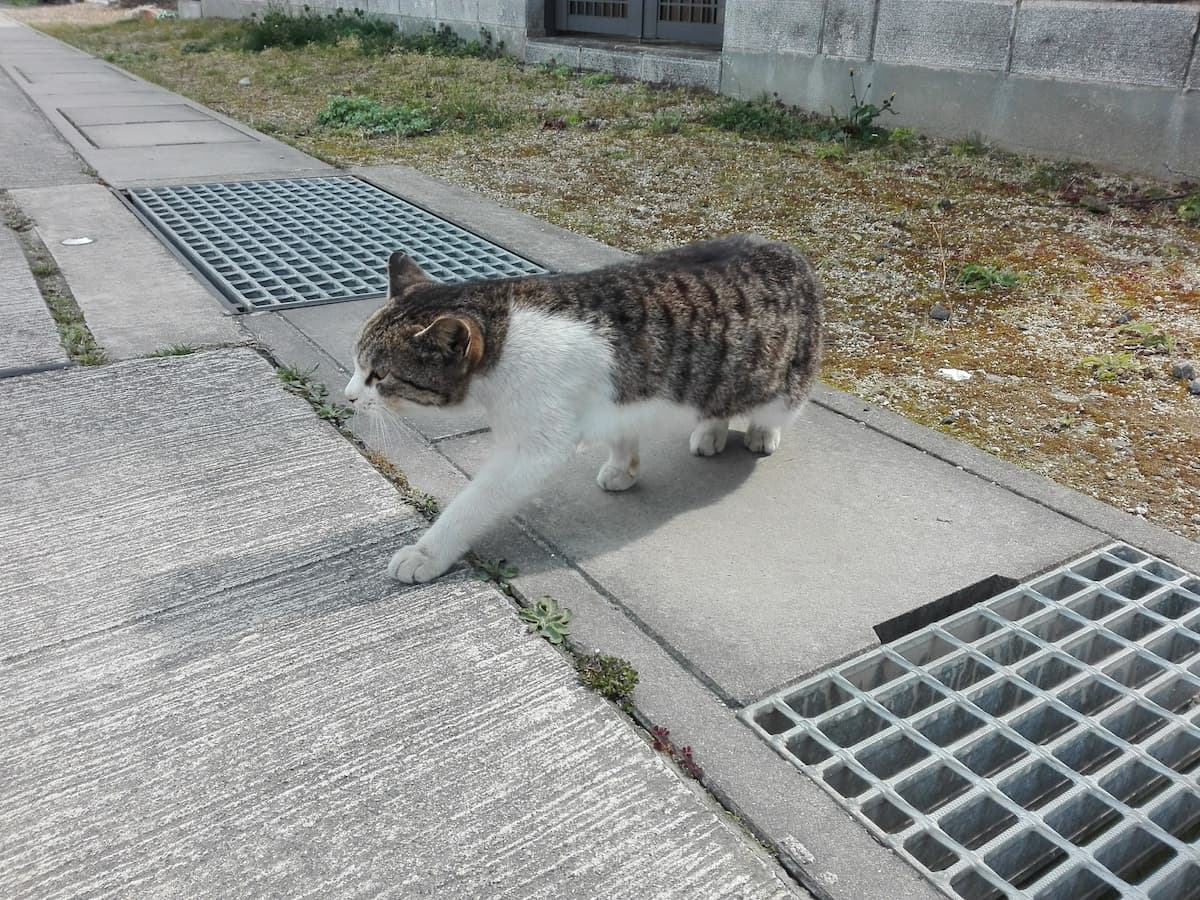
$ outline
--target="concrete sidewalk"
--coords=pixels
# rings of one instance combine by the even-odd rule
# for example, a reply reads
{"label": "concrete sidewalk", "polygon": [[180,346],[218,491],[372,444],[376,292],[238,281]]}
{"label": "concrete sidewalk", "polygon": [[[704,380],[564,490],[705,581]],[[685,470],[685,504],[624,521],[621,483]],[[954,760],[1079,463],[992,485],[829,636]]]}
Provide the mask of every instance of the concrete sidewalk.
{"label": "concrete sidewalk", "polygon": [[8,512],[0,529],[0,600],[9,616],[0,644],[0,743],[5,761],[0,811],[0,895],[27,898],[94,893],[128,896],[462,896],[467,897],[794,896],[765,858],[646,744],[609,704],[577,685],[563,655],[524,633],[509,602],[488,586],[458,577],[416,590],[400,588],[382,576],[388,554],[424,524],[370,465],[301,401],[282,392],[267,362],[248,350],[231,350],[0,381],[0,399],[15,424],[0,440],[6,471],[0,502]]}
{"label": "concrete sidewalk", "polygon": [[[934,897],[938,892],[889,849],[881,845],[807,776],[782,759],[735,717],[742,706],[878,643],[876,626],[901,616],[928,617],[931,604],[1001,579],[1022,580],[1117,537],[1194,571],[1200,569],[1200,546],[838,392],[822,388],[777,455],[758,460],[736,446],[714,460],[690,457],[683,434],[645,440],[640,486],[624,495],[604,495],[592,482],[599,456],[585,454],[555,478],[518,519],[494,534],[479,552],[518,564],[517,588],[528,597],[552,594],[576,612],[571,634],[581,646],[627,657],[642,675],[634,700],[638,713],[694,747],[709,789],[770,844],[810,891],[825,897]],[[177,342],[228,346],[251,335],[283,362],[315,369],[340,401],[356,329],[380,302],[371,300],[230,317],[106,187],[63,183],[11,191],[66,274],[94,332],[113,356],[129,359]],[[21,28],[5,28],[0,16],[0,65],[99,176],[116,189],[151,183],[244,180],[327,173],[329,168],[192,103]],[[454,677],[500,678],[490,659],[528,646],[502,640],[512,615],[495,596],[455,581],[418,590],[388,590],[367,563],[386,554],[380,534],[355,539],[353,591],[347,595],[335,579],[287,602],[360,610],[363,596],[387,607],[386,631],[414,612],[430,639],[411,648],[421,666],[436,662],[438,621],[464,628],[462,604],[484,604],[487,627],[464,636],[440,629],[449,655],[471,659]],[[622,254],[402,167],[375,167],[353,173],[552,270],[580,270],[622,258]],[[469,413],[441,420],[417,421],[383,435],[358,422],[360,436],[404,471],[414,486],[445,501],[459,492],[488,450],[487,421]],[[303,529],[288,531],[255,565],[263,580],[211,596],[195,611],[195,635],[218,633],[213,612],[221,602],[247,622],[266,615],[261,596],[287,598],[303,580],[287,555],[307,545]],[[707,857],[729,867],[722,875],[661,888],[663,896],[722,896],[726,879],[746,879],[737,896],[777,889],[749,844],[697,818]],[[538,730],[558,721],[529,712],[518,697],[507,696],[461,732],[462,754],[537,746]],[[137,363],[114,369],[149,392],[152,376],[177,391],[188,363]],[[699,810],[665,803],[664,818],[646,822],[649,852],[670,855],[671,820],[684,827]],[[359,504],[374,510],[380,482],[323,496],[347,529]],[[560,691],[574,692],[560,660],[538,645],[522,675],[535,681],[557,670]],[[458,723],[474,706],[467,691],[413,721]],[[64,104],[79,83],[95,83],[95,114],[81,117]],[[582,727],[542,757],[555,767],[589,743]],[[173,607],[114,628],[147,628],[160,617],[185,616],[176,632],[192,633],[192,621]],[[285,440],[253,477],[272,481],[289,459]],[[349,479],[352,450],[329,447],[331,471]],[[576,896],[625,896],[631,883],[596,884]],[[243,658],[226,635],[221,656],[202,665],[236,667]],[[361,718],[337,726],[352,744],[373,727]],[[246,352],[225,350],[202,365],[243,365]],[[245,714],[281,729],[262,699]],[[99,238],[86,248],[64,246],[61,239],[83,232]],[[213,741],[200,759],[224,759],[224,743]],[[313,505],[300,515],[306,526],[329,514]],[[599,826],[590,852],[608,854]],[[306,643],[295,665],[324,651]],[[312,569],[326,577],[334,565],[321,556]],[[431,748],[457,747],[446,737],[430,737]],[[601,731],[618,728],[600,706]],[[416,521],[385,518],[392,527],[419,527]],[[27,681],[28,702],[41,702],[34,681]],[[137,631],[139,654],[155,642]],[[366,623],[347,610],[347,629]],[[262,497],[247,481],[242,497]],[[322,729],[311,709],[305,726]],[[184,134],[194,143],[170,148]],[[152,106],[162,121],[145,121]]]}

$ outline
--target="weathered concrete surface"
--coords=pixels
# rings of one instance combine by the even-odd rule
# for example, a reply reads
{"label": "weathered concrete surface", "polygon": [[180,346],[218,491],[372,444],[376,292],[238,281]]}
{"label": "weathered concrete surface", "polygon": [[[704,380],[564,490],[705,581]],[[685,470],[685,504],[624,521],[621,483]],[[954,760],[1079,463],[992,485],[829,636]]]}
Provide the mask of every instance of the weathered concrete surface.
{"label": "weathered concrete surface", "polygon": [[[632,662],[641,676],[634,700],[639,713],[670,727],[673,738],[697,749],[707,785],[773,844],[815,894],[840,898],[908,898],[930,900],[941,895],[888,849],[878,843],[822,790],[750,732],[695,674],[689,663],[670,653],[605,593],[604,588],[588,580],[573,564],[511,524],[500,528],[477,549],[484,558],[506,557],[520,569],[519,587],[529,597],[548,595],[566,599],[576,614],[571,635],[583,652],[593,650],[620,656]],[[445,503],[461,492],[468,479],[411,424],[381,430],[355,418],[350,424],[369,445],[403,469],[411,483]],[[339,403],[346,370],[279,313],[251,316],[247,326],[282,359],[304,368],[313,368]]]}
{"label": "weathered concrete surface", "polygon": [[1137,3],[1086,2],[1079,0],[1028,0],[1021,5],[1013,40],[1011,71],[1036,77],[1176,88],[1183,82],[1192,53],[1193,37],[1200,22],[1200,7],[1193,3],[1176,5]]}
{"label": "weathered concrete surface", "polygon": [[[226,315],[218,302],[105,187],[94,184],[12,191],[13,200],[35,221],[38,233],[64,274],[97,342],[115,359],[147,355],[178,343],[200,346],[240,343],[246,339],[234,319]],[[80,246],[63,246],[62,240],[87,236],[94,242]]]}
{"label": "weathered concrete surface", "polygon": [[[0,70],[0,161],[0,189],[43,186],[56,184],[83,183],[93,180],[82,173],[81,162],[68,145],[24,96],[8,75]],[[0,17],[0,35],[4,20]]]}
{"label": "weathered concrete surface", "polygon": [[720,55],[716,49],[640,44],[630,39],[582,38],[530,38],[524,42],[524,59],[528,64],[553,63],[573,68],[609,72],[619,77],[716,92],[720,82]]}
{"label": "weathered concrete surface", "polygon": [[0,15],[9,26],[0,30],[0,66],[74,149],[108,183],[118,187],[205,180],[230,180],[334,173],[336,169],[213,111],[205,110],[206,123],[162,121],[147,126],[144,114],[132,110],[129,121],[110,121],[94,127],[77,128],[62,109],[135,107],[177,105],[198,108],[182,97],[78,51]]}
{"label": "weathered concrete surface", "polygon": [[564,897],[667,896],[786,897],[794,894],[757,851],[673,773],[610,706],[576,685],[568,663],[547,645],[524,634],[505,598],[481,584],[454,579],[418,589],[398,587],[382,576],[387,553],[417,523],[389,487],[350,446],[278,386],[266,364],[248,351],[222,351],[179,359],[143,361],[0,382],[0,399],[21,427],[0,436],[0,453],[18,463],[0,488],[0,503],[17,514],[0,523],[0,599],[15,622],[0,648],[0,780],[0,894],[28,898],[101,893],[229,897],[345,893],[364,896]]}
{"label": "weathered concrete surface", "polygon": [[[744,704],[779,685],[830,665],[878,642],[872,626],[994,575],[1028,576],[1097,545],[1105,536],[815,406],[785,437],[781,451],[764,460],[745,452],[736,436],[722,456],[710,460],[689,455],[685,433],[643,443],[638,486],[625,494],[604,494],[593,482],[604,453],[583,454],[544,487],[522,516],[540,536],[576,563],[731,697]],[[490,435],[472,435],[438,444],[451,460],[473,474],[487,455]]]}
{"label": "weathered concrete surface", "polygon": [[68,359],[59,340],[56,327],[49,314],[16,236],[7,228],[0,224],[0,370],[34,368],[65,364]]}

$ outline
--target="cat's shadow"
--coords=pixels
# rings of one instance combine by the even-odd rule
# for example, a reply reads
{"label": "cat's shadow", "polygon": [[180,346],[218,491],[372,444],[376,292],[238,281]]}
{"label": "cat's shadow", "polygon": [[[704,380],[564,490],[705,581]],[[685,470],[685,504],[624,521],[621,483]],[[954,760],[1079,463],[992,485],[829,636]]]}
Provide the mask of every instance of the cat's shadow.
{"label": "cat's shadow", "polygon": [[[759,467],[776,468],[788,455],[786,446],[780,450],[778,460],[749,452],[742,446],[743,432],[730,430],[726,451],[713,457],[698,457],[689,453],[687,433],[642,441],[639,481],[628,491],[608,492],[596,485],[596,474],[607,457],[605,449],[584,449],[555,473],[517,515],[518,522],[557,552],[574,559],[610,553],[659,531],[681,517],[712,514],[712,528],[720,528],[720,521],[739,513],[736,503],[725,502]],[[487,557],[522,558],[525,574],[555,563],[549,554],[529,554],[526,538],[517,523],[508,522],[495,528],[477,550]],[[481,433],[440,447],[455,463],[472,475],[487,456],[491,436]],[[682,528],[704,527],[703,520],[687,522]]]}

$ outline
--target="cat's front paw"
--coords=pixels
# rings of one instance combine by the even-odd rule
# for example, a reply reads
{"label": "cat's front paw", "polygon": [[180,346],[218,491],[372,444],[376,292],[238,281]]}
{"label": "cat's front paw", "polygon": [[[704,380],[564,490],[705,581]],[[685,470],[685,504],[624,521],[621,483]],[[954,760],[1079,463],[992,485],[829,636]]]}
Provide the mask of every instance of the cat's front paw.
{"label": "cat's front paw", "polygon": [[596,479],[599,487],[606,491],[616,492],[628,490],[636,483],[636,474],[611,463],[606,463],[599,471]]}
{"label": "cat's front paw", "polygon": [[454,560],[440,560],[430,555],[417,544],[402,547],[393,555],[388,566],[388,575],[395,580],[406,583],[422,583],[431,581],[446,572],[453,564]]}
{"label": "cat's front paw", "polygon": [[751,425],[747,430],[744,437],[744,443],[747,450],[765,455],[772,455],[778,448],[781,441],[781,429]]}
{"label": "cat's front paw", "polygon": [[691,454],[699,456],[711,456],[719,454],[724,451],[726,445],[728,433],[728,421],[718,420],[708,420],[698,425],[692,433],[689,440],[689,447]]}

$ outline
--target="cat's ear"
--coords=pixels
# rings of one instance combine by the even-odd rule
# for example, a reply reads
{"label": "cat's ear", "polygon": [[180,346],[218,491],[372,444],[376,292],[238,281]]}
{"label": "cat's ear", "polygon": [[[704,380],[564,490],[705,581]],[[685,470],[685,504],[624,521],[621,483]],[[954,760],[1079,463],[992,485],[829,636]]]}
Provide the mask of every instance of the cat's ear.
{"label": "cat's ear", "polygon": [[395,251],[389,256],[388,263],[389,296],[394,297],[400,296],[406,288],[419,283],[433,281],[409,256],[402,251]]}
{"label": "cat's ear", "polygon": [[446,355],[452,358],[465,360],[471,368],[475,367],[483,357],[484,349],[483,335],[479,324],[471,317],[459,315],[445,315],[437,318],[426,328],[413,338],[431,341]]}

